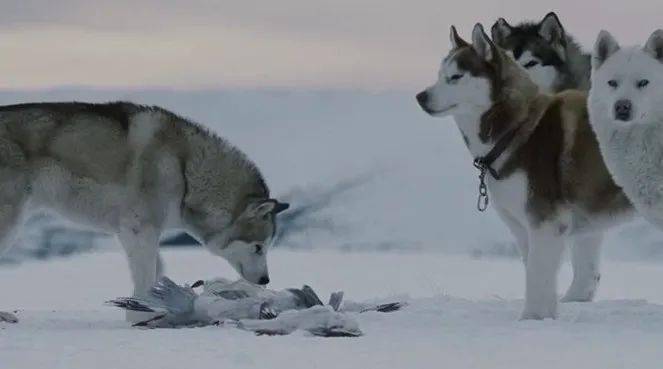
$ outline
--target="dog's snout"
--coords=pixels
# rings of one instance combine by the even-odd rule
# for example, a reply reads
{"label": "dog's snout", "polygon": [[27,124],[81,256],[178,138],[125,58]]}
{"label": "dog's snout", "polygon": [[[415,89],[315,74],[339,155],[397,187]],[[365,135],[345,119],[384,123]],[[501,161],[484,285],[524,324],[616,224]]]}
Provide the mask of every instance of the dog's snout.
{"label": "dog's snout", "polygon": [[260,278],[258,282],[259,285],[265,285],[269,284],[270,280],[270,278],[269,277],[265,275]]}
{"label": "dog's snout", "polygon": [[429,99],[429,95],[427,91],[423,91],[416,95],[416,99],[417,101],[420,105],[421,106],[425,108]]}
{"label": "dog's snout", "polygon": [[614,111],[615,119],[623,121],[630,121],[632,114],[632,102],[629,100],[623,99],[617,101],[614,106]]}

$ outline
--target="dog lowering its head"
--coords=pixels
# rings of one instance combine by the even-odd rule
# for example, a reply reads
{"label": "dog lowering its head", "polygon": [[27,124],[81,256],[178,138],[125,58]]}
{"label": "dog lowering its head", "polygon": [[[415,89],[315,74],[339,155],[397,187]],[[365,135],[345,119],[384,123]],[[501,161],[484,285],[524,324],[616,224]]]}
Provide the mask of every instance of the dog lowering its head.
{"label": "dog lowering its head", "polygon": [[[120,102],[104,104],[66,103],[47,103],[25,104],[0,107],[0,160],[3,164],[0,182],[0,253],[12,245],[11,237],[24,213],[34,208],[52,210],[71,220],[117,236],[127,254],[136,296],[145,296],[161,273],[158,248],[160,234],[166,229],[183,229],[199,240],[213,253],[224,257],[248,281],[264,285],[269,282],[266,254],[276,231],[275,216],[289,206],[270,198],[269,190],[256,166],[242,153],[224,140],[194,123],[163,109]],[[0,321],[16,320],[8,314],[0,314]]]}

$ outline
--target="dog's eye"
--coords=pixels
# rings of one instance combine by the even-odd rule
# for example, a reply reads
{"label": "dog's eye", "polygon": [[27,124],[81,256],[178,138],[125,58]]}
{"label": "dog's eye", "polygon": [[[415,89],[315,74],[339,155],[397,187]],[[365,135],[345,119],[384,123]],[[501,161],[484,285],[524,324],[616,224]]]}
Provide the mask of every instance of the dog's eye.
{"label": "dog's eye", "polygon": [[529,69],[539,64],[539,62],[535,60],[531,60],[523,66],[524,68]]}
{"label": "dog's eye", "polygon": [[637,81],[637,86],[640,90],[641,89],[645,87],[649,84],[649,80],[645,79],[644,79]]}
{"label": "dog's eye", "polygon": [[613,88],[617,88],[619,84],[618,83],[616,80],[609,80],[608,83],[609,86]]}
{"label": "dog's eye", "polygon": [[462,74],[455,74],[451,76],[450,75],[449,79],[448,79],[450,83],[454,83],[461,79],[464,75]]}
{"label": "dog's eye", "polygon": [[255,245],[255,253],[259,255],[262,255],[264,251],[264,246],[259,244]]}

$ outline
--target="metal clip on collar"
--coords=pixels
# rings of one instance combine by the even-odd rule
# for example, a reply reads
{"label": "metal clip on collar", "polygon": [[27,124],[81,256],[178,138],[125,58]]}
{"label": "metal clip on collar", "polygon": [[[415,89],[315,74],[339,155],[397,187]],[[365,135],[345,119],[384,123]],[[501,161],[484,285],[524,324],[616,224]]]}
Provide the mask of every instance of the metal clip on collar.
{"label": "metal clip on collar", "polygon": [[480,183],[479,186],[479,193],[477,201],[477,207],[478,211],[482,212],[486,211],[489,205],[489,198],[487,188],[485,181],[485,177],[488,171],[488,167],[480,158],[474,159],[474,166],[480,171],[479,178]]}

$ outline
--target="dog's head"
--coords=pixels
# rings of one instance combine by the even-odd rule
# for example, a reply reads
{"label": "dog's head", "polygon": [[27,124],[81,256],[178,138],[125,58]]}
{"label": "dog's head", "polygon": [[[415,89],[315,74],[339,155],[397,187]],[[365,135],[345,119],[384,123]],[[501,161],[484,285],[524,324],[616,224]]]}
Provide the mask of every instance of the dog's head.
{"label": "dog's head", "polygon": [[633,47],[621,48],[611,34],[606,31],[601,31],[595,44],[592,59],[592,88],[590,92],[590,99],[592,106],[592,114],[599,115],[593,121],[609,122],[615,127],[626,127],[636,124],[659,122],[663,120],[663,30],[657,30],[651,34],[644,47]]}
{"label": "dog's head", "polygon": [[237,272],[245,279],[253,283],[264,285],[270,282],[267,261],[267,255],[276,231],[276,218],[277,214],[288,209],[289,205],[273,199],[255,199],[247,202],[244,208],[240,209],[229,226],[222,226],[224,221],[217,215],[223,212],[210,211],[194,214],[196,227],[202,242],[209,251],[226,259]]}
{"label": "dog's head", "polygon": [[526,70],[532,80],[545,92],[553,92],[561,70],[566,69],[567,57],[566,53],[567,37],[564,29],[556,14],[552,12],[548,13],[539,23],[524,23],[512,27],[505,19],[501,18],[492,26],[491,31],[492,39],[497,45],[513,55],[514,59]]}
{"label": "dog's head", "polygon": [[[481,25],[477,23],[472,32],[472,44],[463,40],[458,34],[455,27],[451,27],[450,35],[452,48],[448,55],[443,59],[436,83],[417,95],[417,100],[424,111],[433,116],[443,116],[450,114],[482,113],[480,135],[483,141],[488,140],[494,130],[493,123],[504,124],[504,111],[509,110],[527,109],[527,101],[524,101],[523,96],[531,97],[536,94],[537,88],[522,68],[517,65],[514,60],[492,42]],[[498,119],[490,119],[494,114],[489,114],[498,103],[501,107]],[[514,106],[506,109],[507,104]]]}
{"label": "dog's head", "polygon": [[491,95],[499,83],[499,72],[501,61],[500,53],[484,32],[482,26],[477,24],[474,29],[472,36],[473,43],[469,44],[459,36],[454,25],[450,30],[450,40],[452,49],[442,61],[437,82],[417,95],[417,100],[423,110],[433,116],[441,117],[461,111],[478,109],[485,112],[492,104]]}

